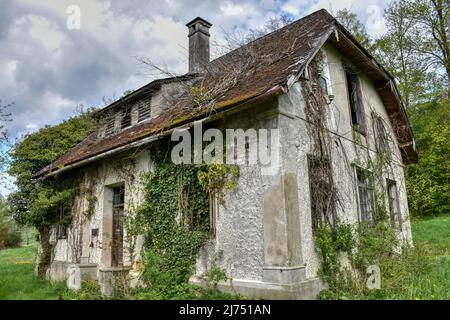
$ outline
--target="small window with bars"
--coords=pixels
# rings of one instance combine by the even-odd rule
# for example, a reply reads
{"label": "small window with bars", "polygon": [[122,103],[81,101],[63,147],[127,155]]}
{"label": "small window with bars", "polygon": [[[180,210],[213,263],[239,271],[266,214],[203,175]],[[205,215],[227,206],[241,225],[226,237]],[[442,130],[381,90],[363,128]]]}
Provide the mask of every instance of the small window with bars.
{"label": "small window with bars", "polygon": [[138,104],[138,122],[141,122],[145,120],[150,118],[151,112],[150,101],[143,101]]}
{"label": "small window with bars", "polygon": [[131,126],[131,109],[129,106],[122,111],[122,118],[121,125],[121,129],[123,129],[127,128]]}

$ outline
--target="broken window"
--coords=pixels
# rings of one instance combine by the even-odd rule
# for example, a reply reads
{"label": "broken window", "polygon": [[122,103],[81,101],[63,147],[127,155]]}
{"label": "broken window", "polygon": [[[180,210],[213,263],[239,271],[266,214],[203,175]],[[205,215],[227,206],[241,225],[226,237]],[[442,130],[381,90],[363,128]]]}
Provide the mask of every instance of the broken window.
{"label": "broken window", "polygon": [[401,231],[402,226],[402,222],[399,203],[398,191],[396,182],[388,179],[387,182],[387,188],[388,196],[389,208],[390,218],[392,225],[400,229]]}
{"label": "broken window", "polygon": [[348,96],[350,106],[351,114],[352,125],[359,131],[365,135],[365,124],[364,111],[362,102],[362,98],[360,82],[358,76],[354,73],[346,69],[346,80],[347,84]]}
{"label": "broken window", "polygon": [[122,112],[122,118],[121,125],[121,129],[123,129],[127,128],[131,126],[131,109],[130,107],[126,107]]}
{"label": "broken window", "polygon": [[331,225],[333,222],[333,218],[335,215],[335,199],[332,186],[331,168],[328,160],[312,156],[308,156],[309,177],[310,191],[310,195],[311,215],[313,231],[314,232],[320,227],[322,226],[322,222],[326,221]]}
{"label": "broken window", "polygon": [[357,184],[358,188],[359,211],[360,221],[375,222],[374,190],[373,181],[369,171],[358,167],[356,167]]}
{"label": "broken window", "polygon": [[111,135],[114,133],[115,129],[115,115],[116,114],[112,113],[107,117],[106,129],[105,130],[105,134],[106,136]]}
{"label": "broken window", "polygon": [[143,101],[138,104],[138,122],[140,122],[150,118],[150,114],[151,110],[150,105],[150,101]]}
{"label": "broken window", "polygon": [[64,222],[65,214],[64,202],[61,201],[59,205],[58,211],[59,217],[59,222],[57,226],[56,235],[57,235],[57,239],[66,239],[67,237],[67,228]]}

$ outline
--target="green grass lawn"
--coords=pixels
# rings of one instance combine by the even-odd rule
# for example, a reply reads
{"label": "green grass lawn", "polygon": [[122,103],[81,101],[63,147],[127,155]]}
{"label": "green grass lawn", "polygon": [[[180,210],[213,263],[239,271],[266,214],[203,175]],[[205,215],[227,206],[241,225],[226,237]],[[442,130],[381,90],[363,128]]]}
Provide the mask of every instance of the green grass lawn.
{"label": "green grass lawn", "polygon": [[420,245],[420,244],[429,246],[435,250],[443,255],[450,255],[450,214],[436,217],[425,218],[417,219],[418,218],[412,219],[412,228],[414,243]]}
{"label": "green grass lawn", "polygon": [[39,280],[34,277],[34,258],[36,251],[35,246],[29,246],[15,249],[8,249],[0,250],[0,300],[47,300],[58,299],[60,293],[64,292],[65,286],[64,282],[53,286],[47,281],[43,280]]}
{"label": "green grass lawn", "polygon": [[[412,228],[414,243],[416,248],[410,256],[404,260],[406,262],[397,265],[392,268],[391,280],[386,283],[388,287],[378,295],[374,295],[368,298],[375,299],[450,299],[450,215],[412,220]],[[33,274],[34,268],[33,263],[36,250],[34,246],[20,248],[0,250],[0,300],[10,299],[17,300],[23,299],[32,300],[58,299],[65,289],[65,284],[63,283],[52,286],[48,281],[36,279]]]}
{"label": "green grass lawn", "polygon": [[441,299],[450,300],[450,215],[443,215],[441,216],[417,219],[412,219],[412,231],[414,244],[418,250],[422,255],[422,259],[428,259],[429,263],[425,264],[426,268],[416,273],[417,276],[413,279],[409,285],[408,296],[405,298],[424,299]]}

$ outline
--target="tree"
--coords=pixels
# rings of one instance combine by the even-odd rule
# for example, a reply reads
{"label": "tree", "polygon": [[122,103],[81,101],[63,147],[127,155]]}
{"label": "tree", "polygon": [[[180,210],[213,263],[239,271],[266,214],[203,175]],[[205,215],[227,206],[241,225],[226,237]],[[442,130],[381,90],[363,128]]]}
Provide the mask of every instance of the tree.
{"label": "tree", "polygon": [[343,9],[338,11],[335,16],[339,23],[343,25],[355,38],[359,43],[367,49],[370,50],[372,49],[372,41],[368,33],[367,33],[365,25],[360,21],[355,13],[353,13],[347,9]]}
{"label": "tree", "polygon": [[414,43],[411,30],[414,28],[414,22],[408,18],[408,9],[396,2],[392,2],[385,11],[385,19],[388,32],[380,38],[376,40],[375,45],[376,49],[375,54],[383,65],[397,80],[397,85],[406,107],[412,106],[424,101],[428,96],[433,94],[434,86],[432,85],[434,77],[433,74],[428,73],[429,63],[421,54],[418,54],[414,47]]}
{"label": "tree", "polygon": [[220,56],[225,54],[231,51],[241,47],[257,39],[286,26],[294,21],[289,15],[282,14],[280,15],[275,15],[269,18],[261,27],[257,28],[251,28],[245,31],[239,30],[234,30],[232,33],[223,31],[224,41],[220,43],[216,41],[214,45],[216,48],[216,55]]}
{"label": "tree", "polygon": [[[17,191],[9,195],[8,199],[15,219],[19,224],[36,228],[39,233],[41,247],[43,251],[43,256],[38,267],[38,275],[43,276],[50,260],[49,239],[51,227],[60,222],[58,213],[61,203],[69,213],[72,206],[72,201],[77,191],[77,184],[70,175],[61,177],[57,179],[46,179],[39,182],[32,178],[39,170],[59,158],[88,135],[94,127],[95,122],[90,111],[75,117],[71,118],[55,126],[47,126],[34,133],[27,134],[15,143],[9,153],[10,160],[8,173],[16,179]],[[67,219],[72,218],[68,215]]]}
{"label": "tree", "polygon": [[448,0],[399,0],[391,3],[386,11],[386,17],[389,23],[393,26],[403,26],[403,29],[399,28],[396,29],[405,40],[404,44],[406,50],[416,54],[418,58],[422,60],[422,64],[426,62],[426,71],[431,74],[440,75],[441,87],[449,99],[450,95],[450,45],[449,41],[450,37],[450,5]]}
{"label": "tree", "polygon": [[437,100],[409,109],[410,116],[416,138],[417,146],[420,153],[419,163],[406,167],[407,185],[409,203],[411,212],[416,215],[436,214],[450,211],[450,99],[442,101]]}

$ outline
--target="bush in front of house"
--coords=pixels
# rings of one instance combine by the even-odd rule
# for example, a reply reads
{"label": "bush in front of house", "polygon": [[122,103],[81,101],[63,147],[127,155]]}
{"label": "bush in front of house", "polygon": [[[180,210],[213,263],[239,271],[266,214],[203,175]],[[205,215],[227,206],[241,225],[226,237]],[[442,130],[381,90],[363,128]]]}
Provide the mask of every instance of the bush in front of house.
{"label": "bush in front of house", "polygon": [[7,222],[0,224],[0,249],[11,248],[15,248],[20,246],[21,242],[21,238],[20,233],[17,232],[15,228],[13,223]]}

